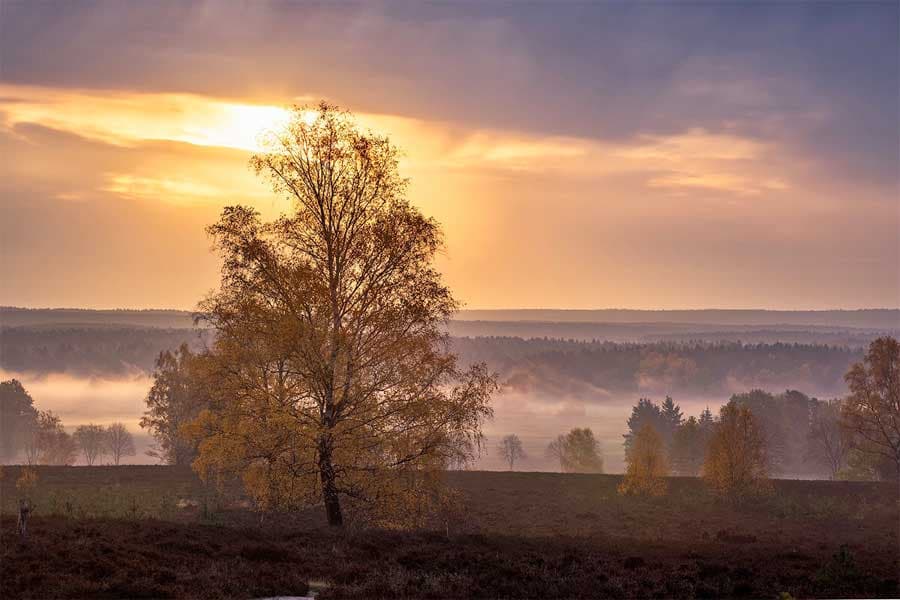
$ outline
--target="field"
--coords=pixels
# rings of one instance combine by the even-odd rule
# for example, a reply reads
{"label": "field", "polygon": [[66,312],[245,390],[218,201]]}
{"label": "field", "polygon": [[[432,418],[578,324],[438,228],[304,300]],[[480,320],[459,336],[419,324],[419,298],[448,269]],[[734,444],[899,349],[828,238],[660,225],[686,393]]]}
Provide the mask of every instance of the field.
{"label": "field", "polygon": [[292,515],[259,515],[250,510],[236,489],[223,495],[211,493],[186,468],[132,467],[39,467],[30,539],[23,545],[15,536],[16,467],[5,467],[0,487],[2,551],[0,595],[6,598],[100,597],[254,597],[304,594],[312,584],[321,597],[706,597],[739,596],[776,598],[785,593],[795,597],[896,597],[898,593],[898,491],[894,483],[776,481],[770,497],[737,507],[716,500],[697,479],[672,478],[668,497],[643,501],[617,496],[618,476],[529,473],[450,472],[447,482],[460,493],[464,509],[426,531],[408,532],[374,530],[351,524],[341,532],[328,531],[318,510]]}

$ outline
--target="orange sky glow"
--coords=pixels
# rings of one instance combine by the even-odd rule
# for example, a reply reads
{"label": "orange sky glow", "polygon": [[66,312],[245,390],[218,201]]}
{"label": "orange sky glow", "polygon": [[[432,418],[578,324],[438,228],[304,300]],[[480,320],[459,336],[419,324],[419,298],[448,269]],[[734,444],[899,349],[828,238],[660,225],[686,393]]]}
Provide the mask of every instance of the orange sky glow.
{"label": "orange sky glow", "polygon": [[[810,141],[844,123],[838,108],[823,101],[788,104],[801,84],[713,63],[682,63],[663,96],[625,131],[616,129],[623,90],[597,91],[583,128],[568,125],[571,114],[542,97],[522,95],[507,120],[497,102],[476,106],[462,96],[439,100],[411,99],[407,80],[394,86],[353,85],[350,69],[318,70],[301,55],[297,68],[309,81],[233,78],[233,90],[222,92],[226,74],[195,83],[160,77],[161,66],[146,66],[146,83],[96,81],[98,75],[35,75],[14,67],[0,79],[0,139],[3,216],[0,305],[189,308],[217,284],[218,264],[204,230],[226,204],[250,204],[268,218],[290,208],[246,167],[262,132],[286,120],[288,105],[328,99],[354,111],[361,126],[387,134],[404,152],[400,171],[411,180],[410,200],[445,227],[446,249],[437,263],[457,296],[470,308],[701,308],[847,308],[900,305],[900,216],[896,173],[872,178],[833,166],[837,147]],[[489,67],[510,75],[510,87],[541,80],[543,66],[523,47],[499,43],[516,32],[492,21],[470,43],[509,55],[489,54],[503,65],[467,63],[474,79]],[[402,26],[382,14],[353,21],[358,40]],[[401,27],[397,43],[416,48],[423,42]],[[686,112],[696,103],[718,110],[715,119]],[[444,58],[429,53],[422,61],[441,66]],[[605,122],[603,104],[608,96],[611,106]]]}

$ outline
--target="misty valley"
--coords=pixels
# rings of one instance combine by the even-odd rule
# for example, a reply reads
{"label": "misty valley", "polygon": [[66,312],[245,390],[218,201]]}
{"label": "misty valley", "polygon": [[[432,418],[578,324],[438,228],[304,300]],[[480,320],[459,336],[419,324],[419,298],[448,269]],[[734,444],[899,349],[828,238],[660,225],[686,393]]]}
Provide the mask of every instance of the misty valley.
{"label": "misty valley", "polygon": [[[665,596],[892,595],[895,589],[897,489],[895,468],[843,444],[837,416],[851,366],[864,360],[870,343],[899,334],[900,311],[872,311],[834,317],[834,324],[789,324],[815,315],[761,312],[730,317],[756,323],[702,323],[702,310],[683,323],[659,321],[668,315],[649,311],[636,315],[645,322],[550,321],[551,311],[516,321],[496,312],[472,321],[464,311],[447,325],[451,346],[463,364],[486,363],[500,378],[480,450],[471,460],[450,462],[443,476],[448,493],[417,516],[415,528],[379,527],[380,518],[350,498],[344,516],[354,534],[348,537],[321,529],[322,507],[272,503],[238,479],[204,479],[191,465],[197,450],[165,451],[147,428],[148,398],[216,340],[214,331],[194,324],[191,314],[172,311],[35,311],[4,307],[0,352],[5,407],[11,402],[9,381],[19,381],[37,409],[51,413],[72,441],[61,449],[4,446],[4,462],[33,466],[3,467],[1,509],[9,529],[24,493],[35,508],[28,554],[48,572],[70,571],[45,557],[61,555],[74,538],[83,536],[112,553],[101,562],[91,559],[60,588],[43,582],[38,589],[48,596],[115,596],[255,597],[309,593],[324,597],[597,596],[642,597],[650,591]],[[709,476],[710,438],[727,417],[725,407],[747,407],[760,427],[764,469],[768,488],[746,488],[739,503],[715,492]],[[116,453],[88,432],[109,435],[123,427],[131,445]],[[6,571],[7,589],[28,597],[28,580]],[[139,554],[150,579],[132,580],[130,565]],[[4,411],[6,441],[29,435],[8,426],[14,419]],[[169,547],[166,555],[147,555],[142,547]],[[636,462],[636,446],[650,462]],[[147,523],[127,534],[128,523]]]}

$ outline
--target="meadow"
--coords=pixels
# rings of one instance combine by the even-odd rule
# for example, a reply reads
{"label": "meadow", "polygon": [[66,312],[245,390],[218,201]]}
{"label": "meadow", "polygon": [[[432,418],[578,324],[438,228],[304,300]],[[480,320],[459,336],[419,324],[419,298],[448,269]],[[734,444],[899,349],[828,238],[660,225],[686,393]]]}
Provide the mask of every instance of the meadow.
{"label": "meadow", "polygon": [[897,597],[900,507],[895,483],[776,480],[771,495],[735,506],[711,496],[698,478],[670,478],[668,496],[643,500],[617,495],[618,475],[449,471],[446,481],[457,496],[457,505],[417,532],[376,529],[354,520],[340,531],[326,529],[320,509],[280,514],[255,512],[235,485],[218,491],[205,485],[188,469],[157,466],[37,467],[38,481],[31,494],[35,507],[26,543],[15,535],[18,467],[4,467],[0,488],[0,578],[4,598],[103,597],[255,597],[305,594],[311,585],[321,597],[720,597]]}

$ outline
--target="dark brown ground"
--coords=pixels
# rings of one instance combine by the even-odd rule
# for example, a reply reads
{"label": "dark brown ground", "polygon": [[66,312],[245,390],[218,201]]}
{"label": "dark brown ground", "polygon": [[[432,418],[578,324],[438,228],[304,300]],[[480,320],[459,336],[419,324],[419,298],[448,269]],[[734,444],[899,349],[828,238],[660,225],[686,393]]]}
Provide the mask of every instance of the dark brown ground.
{"label": "dark brown ground", "polygon": [[204,489],[189,471],[166,467],[41,468],[30,540],[23,546],[14,535],[15,519],[9,512],[15,502],[17,469],[6,467],[0,486],[0,504],[7,513],[0,522],[0,598],[135,597],[245,598],[305,593],[308,581],[325,580],[329,585],[319,597],[529,597],[776,597],[784,591],[795,597],[898,597],[898,491],[895,484],[875,483],[778,481],[770,498],[737,508],[709,497],[699,479],[671,479],[668,497],[647,502],[617,496],[618,476],[472,472],[450,473],[447,480],[465,498],[464,511],[439,532],[393,532],[352,527],[338,533],[319,526],[324,517],[316,510],[302,515],[268,516],[260,526],[258,516],[229,502],[208,502],[206,512],[200,507],[177,508],[177,499],[203,499]]}

